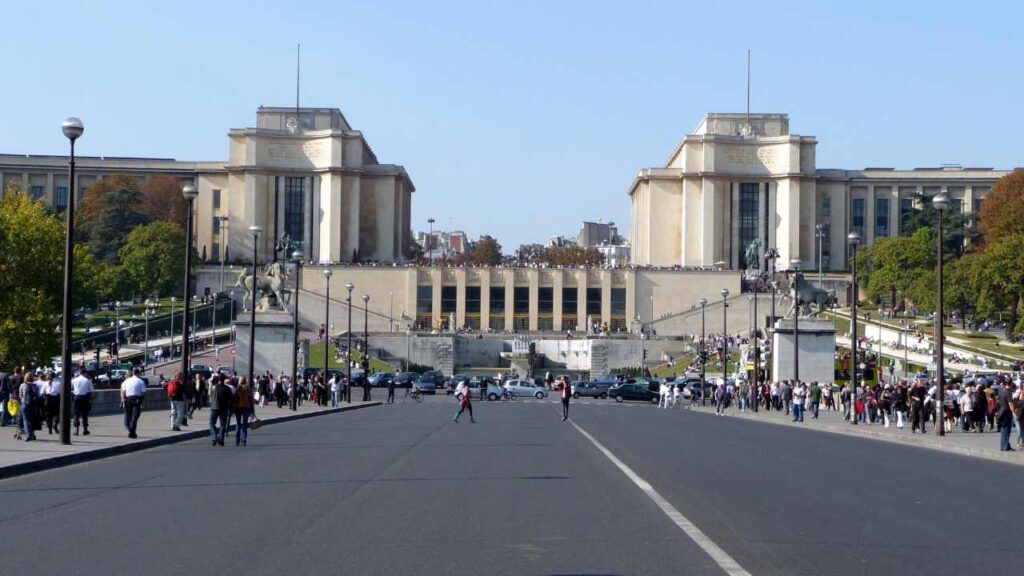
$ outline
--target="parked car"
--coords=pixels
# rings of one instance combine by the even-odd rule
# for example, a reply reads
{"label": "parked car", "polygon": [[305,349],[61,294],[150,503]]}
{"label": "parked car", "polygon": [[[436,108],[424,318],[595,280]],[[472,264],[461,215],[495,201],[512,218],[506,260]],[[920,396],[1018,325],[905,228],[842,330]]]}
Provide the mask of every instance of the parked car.
{"label": "parked car", "polygon": [[606,383],[592,382],[581,382],[572,383],[573,398],[588,397],[605,399],[608,398],[608,392],[610,385]]}
{"label": "parked car", "polygon": [[538,399],[543,399],[549,394],[545,388],[538,386],[533,382],[529,380],[518,379],[514,379],[506,382],[503,389],[507,391],[514,397],[527,397],[532,396]]}
{"label": "parked car", "polygon": [[[130,376],[130,372],[124,369],[113,369],[109,373],[100,375],[96,377],[96,386],[100,388],[119,388],[122,383]],[[148,388],[149,385],[149,379],[145,376],[140,376],[140,377]]]}
{"label": "parked car", "polygon": [[999,374],[994,371],[978,371],[974,372],[967,372],[962,379],[965,384],[976,385],[986,385],[990,386],[996,384]]}
{"label": "parked car", "polygon": [[426,394],[435,394],[437,386],[434,377],[424,374],[419,377],[413,385],[414,388],[421,393]]}
{"label": "parked car", "polygon": [[461,374],[456,374],[451,377],[447,382],[445,388],[448,395],[454,394],[455,389],[457,388],[459,384],[464,382],[469,383],[473,380],[469,375]]}
{"label": "parked car", "polygon": [[643,401],[648,401],[656,404],[660,401],[658,392],[651,392],[646,385],[634,383],[625,383],[610,387],[607,394],[618,402],[626,400]]}
{"label": "parked car", "polygon": [[396,386],[400,388],[410,388],[420,379],[420,374],[416,372],[403,372],[396,375],[395,378]]}
{"label": "parked car", "polygon": [[387,372],[379,372],[370,376],[369,379],[370,385],[373,387],[386,387],[389,381],[394,380],[395,374]]}
{"label": "parked car", "polygon": [[234,372],[231,367],[227,366],[219,366],[216,372],[223,377],[232,377]]}
{"label": "parked car", "polygon": [[[505,389],[497,385],[488,378],[481,380],[471,380],[467,382],[471,393],[471,398],[476,399],[480,398],[480,391],[482,386],[486,391],[486,399],[492,401],[499,400],[505,395]],[[459,392],[455,397],[461,401],[463,395]]]}
{"label": "parked car", "polygon": [[435,385],[435,389],[444,386],[445,382],[445,378],[442,372],[437,370],[429,371],[422,373],[421,377],[428,377],[432,379]]}
{"label": "parked car", "polygon": [[212,369],[208,366],[203,364],[192,364],[190,368],[189,375],[190,379],[193,379],[195,375],[200,374],[208,381],[211,377],[213,373]]}

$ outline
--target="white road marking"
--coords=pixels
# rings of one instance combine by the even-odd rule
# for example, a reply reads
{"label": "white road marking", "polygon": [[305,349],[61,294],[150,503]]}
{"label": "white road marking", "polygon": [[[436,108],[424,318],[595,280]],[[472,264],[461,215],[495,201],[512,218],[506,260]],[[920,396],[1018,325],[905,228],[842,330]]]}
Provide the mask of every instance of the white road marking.
{"label": "white road marking", "polygon": [[749,572],[740,566],[738,562],[722,549],[701,530],[680,512],[647,482],[585,430],[570,419],[571,424],[648,496],[656,505],[728,575],[733,576],[752,576]]}

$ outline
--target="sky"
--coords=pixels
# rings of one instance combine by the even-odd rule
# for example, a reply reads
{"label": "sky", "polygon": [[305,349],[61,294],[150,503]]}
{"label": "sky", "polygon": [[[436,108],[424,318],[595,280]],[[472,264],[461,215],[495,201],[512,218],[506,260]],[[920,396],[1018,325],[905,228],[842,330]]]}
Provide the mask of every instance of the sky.
{"label": "sky", "polygon": [[640,169],[660,166],[707,112],[743,112],[746,105],[746,54],[752,50],[752,112],[787,112],[793,133],[818,137],[818,168],[919,167],[951,163],[1007,169],[1024,165],[1020,136],[1024,131],[1024,37],[1020,31],[1024,2],[944,2],[628,1],[306,1],[50,2],[6,2],[0,46],[5,71],[0,96],[0,153],[66,154],[60,123],[66,116],[80,116],[87,129],[76,150],[82,155],[160,157],[184,160],[226,160],[229,129],[254,126],[256,107],[295,105],[295,43],[302,43],[302,105],[340,108],[354,128],[362,131],[381,162],[404,165],[414,182],[412,228],[425,231],[430,216],[442,227],[495,236],[507,251],[557,235],[575,236],[583,220],[617,222],[625,234],[629,223],[628,187]]}

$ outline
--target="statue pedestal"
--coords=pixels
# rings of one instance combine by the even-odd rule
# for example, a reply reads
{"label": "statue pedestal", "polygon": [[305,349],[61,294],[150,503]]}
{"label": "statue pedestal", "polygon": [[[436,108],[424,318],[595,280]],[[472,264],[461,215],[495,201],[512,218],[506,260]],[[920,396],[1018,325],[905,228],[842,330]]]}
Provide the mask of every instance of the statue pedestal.
{"label": "statue pedestal", "polygon": [[[774,326],[772,349],[772,377],[775,381],[799,379],[804,382],[832,383],[834,381],[836,344],[835,329],[832,322],[819,319],[801,317],[798,324],[798,340],[794,328],[795,321],[791,318],[779,319]],[[799,378],[797,377],[795,356],[797,339],[799,343]]]}
{"label": "statue pedestal", "polygon": [[[255,336],[254,374],[260,374],[267,370],[276,375],[282,372],[290,376],[292,368],[293,318],[289,312],[281,311],[256,311]],[[235,364],[239,375],[248,375],[250,346],[253,341],[253,331],[250,325],[250,312],[243,312],[234,323],[236,337]]]}

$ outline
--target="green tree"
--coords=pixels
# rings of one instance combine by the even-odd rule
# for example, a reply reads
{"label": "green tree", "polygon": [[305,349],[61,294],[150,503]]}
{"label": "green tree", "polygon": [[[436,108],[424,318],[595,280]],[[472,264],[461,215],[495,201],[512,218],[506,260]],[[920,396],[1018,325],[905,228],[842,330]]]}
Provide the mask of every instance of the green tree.
{"label": "green tree", "polygon": [[184,275],[185,267],[185,231],[175,223],[158,221],[139,226],[131,231],[119,253],[121,264],[125,274],[135,288],[135,294],[171,294],[180,283]]}
{"label": "green tree", "polygon": [[415,235],[411,229],[406,238],[406,243],[403,250],[404,256],[408,261],[416,262],[420,262],[424,255],[424,251],[423,246],[415,239]]}
{"label": "green tree", "polygon": [[867,300],[874,302],[884,297],[890,297],[894,303],[897,294],[912,300],[917,304],[923,306],[916,298],[920,279],[929,269],[934,268],[934,236],[930,228],[921,228],[909,237],[894,237],[878,239],[873,245],[860,251],[857,256],[858,272],[859,279],[867,289]]}
{"label": "green tree", "polygon": [[95,255],[109,262],[116,264],[119,252],[130,232],[137,226],[151,222],[153,218],[143,210],[143,198],[139,188],[138,180],[134,176],[114,175],[101,180],[90,187],[83,198],[76,222],[76,239],[89,245]]}
{"label": "green tree", "polygon": [[499,265],[502,261],[502,248],[499,242],[494,238],[485,234],[479,239],[467,253],[466,258],[466,263],[477,266],[494,266]]}
{"label": "green tree", "polygon": [[1014,234],[1001,238],[998,242],[990,244],[977,265],[978,291],[977,306],[979,315],[992,318],[1005,311],[1010,313],[1005,334],[1009,337],[1024,330],[1024,319],[1021,314],[1021,307],[1024,300],[1024,234]]}
{"label": "green tree", "polygon": [[1017,234],[1024,234],[1024,186],[1024,170],[1016,170],[999,179],[982,203],[980,214],[980,228],[984,235],[985,243],[994,244],[1006,237]]}
{"label": "green tree", "polygon": [[88,246],[83,244],[75,244],[74,249],[74,281],[75,289],[73,295],[73,304],[75,308],[96,306],[100,302],[105,300],[109,292],[107,281],[111,265],[97,258]]}
{"label": "green tree", "polygon": [[605,262],[605,256],[595,247],[566,246],[562,247],[549,247],[545,248],[542,257],[542,262],[554,266],[582,266],[591,267],[603,265]]}
{"label": "green tree", "polygon": [[58,352],[60,336],[57,331],[63,291],[63,266],[64,228],[41,202],[34,202],[17,187],[9,187],[0,203],[0,281],[0,366],[35,365],[46,363]]}

